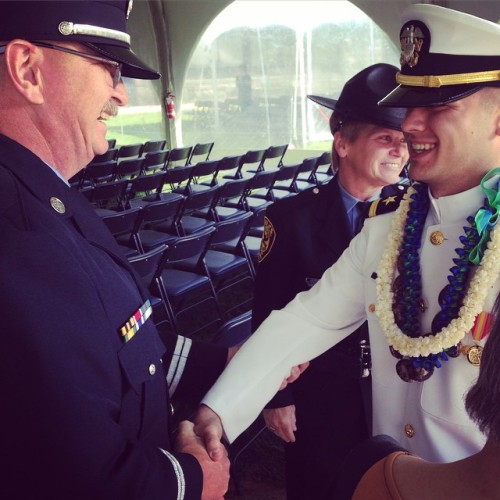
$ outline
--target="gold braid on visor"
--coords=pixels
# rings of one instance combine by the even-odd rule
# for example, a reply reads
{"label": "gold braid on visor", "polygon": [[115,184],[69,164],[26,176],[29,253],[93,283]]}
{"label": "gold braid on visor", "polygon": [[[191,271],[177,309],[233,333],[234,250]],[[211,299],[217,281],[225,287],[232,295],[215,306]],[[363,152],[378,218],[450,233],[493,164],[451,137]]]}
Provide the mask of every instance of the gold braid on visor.
{"label": "gold braid on visor", "polygon": [[438,88],[444,85],[449,85],[470,84],[496,81],[500,81],[500,70],[494,70],[492,71],[488,71],[434,76],[430,75],[420,76],[414,76],[404,75],[399,72],[396,75],[396,80],[398,84],[410,86]]}

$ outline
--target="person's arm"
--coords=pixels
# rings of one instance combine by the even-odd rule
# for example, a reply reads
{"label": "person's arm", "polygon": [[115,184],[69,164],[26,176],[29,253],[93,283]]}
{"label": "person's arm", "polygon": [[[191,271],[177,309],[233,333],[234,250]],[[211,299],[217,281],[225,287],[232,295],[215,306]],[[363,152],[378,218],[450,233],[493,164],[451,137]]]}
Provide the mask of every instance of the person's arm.
{"label": "person's arm", "polygon": [[290,367],[317,356],[337,343],[358,328],[366,318],[364,306],[364,279],[361,268],[366,242],[363,236],[359,235],[334,266],[327,270],[320,281],[309,291],[300,294],[282,310],[273,312],[269,317],[241,348],[216,383],[201,402],[211,408],[222,420],[226,437],[231,442],[250,424],[277,390],[283,378],[288,374]]}

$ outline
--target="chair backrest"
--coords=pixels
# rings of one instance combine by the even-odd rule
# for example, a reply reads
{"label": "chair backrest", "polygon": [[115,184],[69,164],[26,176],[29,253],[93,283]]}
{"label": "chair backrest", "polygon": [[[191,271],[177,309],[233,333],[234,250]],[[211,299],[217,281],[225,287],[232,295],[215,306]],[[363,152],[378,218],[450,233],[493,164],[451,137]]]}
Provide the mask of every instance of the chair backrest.
{"label": "chair backrest", "polygon": [[195,263],[196,268],[202,268],[202,262],[208,248],[209,242],[216,228],[210,227],[201,231],[185,236],[180,237],[168,245],[168,249],[165,254],[165,257],[162,263],[163,266],[168,266],[187,260]]}
{"label": "chair backrest", "polygon": [[165,166],[166,169],[170,168],[174,166],[183,166],[187,165],[192,150],[192,146],[188,146],[184,147],[180,147],[171,149],[167,160]]}
{"label": "chair backrest", "polygon": [[214,146],[214,142],[207,143],[198,143],[193,146],[188,162],[190,164],[195,164],[201,161],[207,161]]}
{"label": "chair backrest", "polygon": [[148,196],[154,193],[159,195],[165,182],[165,172],[161,171],[150,175],[141,175],[135,178],[130,181],[129,188],[127,193],[126,204],[130,203],[130,201],[137,198],[140,193],[143,193]]}
{"label": "chair backrest", "polygon": [[217,193],[217,196],[213,203],[212,207],[210,211],[211,215],[214,220],[218,220],[217,216],[216,211],[218,205],[224,206],[225,202],[229,200],[236,199],[239,201],[244,193],[249,182],[249,179],[238,179],[234,180],[231,180],[221,185]]}
{"label": "chair backrest", "polygon": [[140,155],[143,145],[142,143],[136,143],[134,144],[124,145],[119,148],[117,154],[116,159],[120,161],[127,158],[136,158]]}
{"label": "chair backrest", "polygon": [[114,214],[108,214],[100,217],[113,235],[117,236],[125,234],[132,233],[140,211],[140,208],[133,208],[128,210],[117,212]]}
{"label": "chair backrest", "polygon": [[107,152],[100,155],[96,155],[90,163],[95,163],[107,161],[116,159],[118,151],[118,149],[114,147],[110,147]]}
{"label": "chair backrest", "polygon": [[294,164],[290,165],[283,165],[278,171],[274,179],[274,183],[281,182],[290,181],[294,180],[298,172],[300,164]]}
{"label": "chair backrest", "polygon": [[193,165],[192,176],[192,182],[195,183],[206,180],[208,182],[212,179],[214,175],[217,170],[218,166],[220,160],[206,160]]}
{"label": "chair backrest", "polygon": [[319,157],[308,157],[310,158],[305,158],[299,166],[298,169],[298,176],[296,177],[305,178],[304,174],[308,174],[310,175],[314,170],[317,164]]}
{"label": "chair backrest", "polygon": [[112,180],[117,166],[117,160],[107,160],[109,161],[97,162],[98,163],[91,162],[85,169],[85,180],[89,180],[93,185]]}
{"label": "chair backrest", "polygon": [[251,310],[246,312],[224,323],[217,331],[214,337],[214,342],[221,347],[227,347],[238,346],[245,342],[249,338],[252,333],[251,324],[252,314]]}
{"label": "chair backrest", "polygon": [[160,151],[165,149],[166,144],[166,140],[151,140],[144,143],[140,153],[140,156],[145,156],[147,153]]}
{"label": "chair backrest", "polygon": [[241,177],[245,171],[249,171],[253,172],[261,170],[264,157],[266,150],[262,149],[263,150],[250,150],[245,153],[241,158],[239,167],[237,175]]}
{"label": "chair backrest", "polygon": [[108,139],[107,140],[109,148],[115,148],[116,146],[116,141],[117,143],[116,139],[112,138]]}
{"label": "chair backrest", "polygon": [[165,173],[165,184],[169,184],[172,190],[177,189],[179,193],[182,188],[187,192],[188,192],[189,183],[191,179],[193,167],[192,165],[186,165],[188,166],[183,166],[167,169]]}
{"label": "chair backrest", "polygon": [[192,191],[186,195],[184,204],[183,209],[183,214],[187,214],[192,212],[196,210],[200,210],[205,209],[211,207],[219,189],[219,186],[214,186],[204,190],[198,191]]}
{"label": "chair backrest", "polygon": [[164,257],[165,253],[167,249],[167,245],[161,245],[145,253],[129,257],[128,260],[132,267],[138,275],[145,286],[149,289],[155,286],[154,280],[161,270],[160,266]]}
{"label": "chair backrest", "polygon": [[114,172],[114,178],[117,179],[123,179],[121,178],[132,179],[138,176],[142,173],[143,168],[144,158],[136,158],[132,159],[128,159],[120,161],[117,165]]}
{"label": "chair backrest", "polygon": [[218,164],[217,169],[214,174],[213,183],[216,183],[218,177],[222,177],[225,173],[233,169],[235,174],[239,169],[240,162],[243,155],[234,155],[230,156],[227,156],[220,159]]}
{"label": "chair backrest", "polygon": [[184,200],[182,195],[176,195],[172,193],[167,199],[152,202],[142,207],[136,224],[140,227],[151,224],[167,222],[171,220],[174,222]]}
{"label": "chair backrest", "polygon": [[226,244],[232,244],[233,248],[237,248],[240,243],[245,236],[249,226],[248,225],[249,221],[253,216],[252,212],[244,212],[240,215],[217,223],[215,227],[215,231],[210,242],[210,246],[219,245],[223,243]]}
{"label": "chair backrest", "polygon": [[98,184],[93,187],[90,198],[91,202],[100,208],[105,208],[110,205],[122,208],[123,199],[128,185],[128,180],[124,179],[119,179],[121,180]]}
{"label": "chair backrest", "polygon": [[283,164],[283,158],[288,148],[288,144],[283,145],[271,146],[266,150],[262,163],[262,168],[280,168]]}
{"label": "chair backrest", "polygon": [[159,151],[151,152],[144,154],[143,172],[145,173],[160,170],[164,170],[165,166],[170,150],[161,150]]}

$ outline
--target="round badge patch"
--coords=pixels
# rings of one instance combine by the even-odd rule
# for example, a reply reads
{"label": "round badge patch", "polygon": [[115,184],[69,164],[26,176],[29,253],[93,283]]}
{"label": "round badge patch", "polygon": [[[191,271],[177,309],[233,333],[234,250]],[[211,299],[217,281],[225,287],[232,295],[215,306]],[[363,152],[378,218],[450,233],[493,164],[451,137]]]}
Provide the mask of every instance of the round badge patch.
{"label": "round badge patch", "polygon": [[271,221],[266,217],[264,217],[264,227],[258,259],[259,263],[263,261],[267,256],[270,252],[274,244],[276,237],[276,233],[273,225]]}
{"label": "round badge patch", "polygon": [[51,197],[50,199],[50,203],[53,209],[57,212],[61,214],[64,214],[66,210],[65,207],[64,203],[59,199],[55,197]]}

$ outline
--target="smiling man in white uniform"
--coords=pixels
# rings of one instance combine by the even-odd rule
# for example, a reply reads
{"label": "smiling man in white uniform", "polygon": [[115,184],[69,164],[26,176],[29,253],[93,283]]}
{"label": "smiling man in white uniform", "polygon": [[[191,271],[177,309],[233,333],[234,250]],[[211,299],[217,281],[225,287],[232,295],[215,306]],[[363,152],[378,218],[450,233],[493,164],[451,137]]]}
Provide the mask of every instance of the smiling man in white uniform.
{"label": "smiling man in white uniform", "polygon": [[290,367],[313,358],[351,334],[367,318],[369,326],[373,368],[373,433],[391,435],[410,451],[432,461],[451,461],[473,454],[483,446],[483,438],[465,412],[462,396],[477,377],[481,350],[487,338],[492,306],[497,294],[500,265],[500,232],[495,229],[498,203],[498,172],[488,172],[500,166],[500,25],[439,6],[416,4],[406,10],[401,31],[401,71],[396,78],[399,86],[379,104],[409,108],[402,126],[408,141],[411,165],[410,176],[418,181],[395,213],[371,218],[340,259],[311,290],[300,294],[281,311],[274,311],[246,343],[205,398],[196,419],[196,432],[203,436],[213,459],[218,459],[221,428],[230,442],[251,423],[277,389]]}

